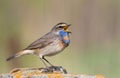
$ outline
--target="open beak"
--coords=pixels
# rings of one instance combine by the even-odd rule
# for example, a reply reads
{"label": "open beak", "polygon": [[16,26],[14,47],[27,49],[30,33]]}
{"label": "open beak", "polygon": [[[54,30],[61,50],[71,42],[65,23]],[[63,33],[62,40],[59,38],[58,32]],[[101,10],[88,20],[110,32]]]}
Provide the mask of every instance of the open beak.
{"label": "open beak", "polygon": [[65,31],[69,33],[71,33],[68,28],[72,25],[70,24],[65,27],[64,28]]}
{"label": "open beak", "polygon": [[70,24],[69,24],[68,27],[72,25]]}

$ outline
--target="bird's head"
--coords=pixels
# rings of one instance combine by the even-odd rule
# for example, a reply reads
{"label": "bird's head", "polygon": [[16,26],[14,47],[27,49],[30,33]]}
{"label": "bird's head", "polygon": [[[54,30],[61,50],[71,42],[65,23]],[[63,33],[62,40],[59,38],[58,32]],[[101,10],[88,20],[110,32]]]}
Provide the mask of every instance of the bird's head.
{"label": "bird's head", "polygon": [[69,31],[69,26],[71,26],[71,24],[67,24],[67,23],[66,23],[63,22],[59,23],[52,28],[52,31],[57,31],[55,32],[62,30],[63,30],[68,33],[72,33]]}

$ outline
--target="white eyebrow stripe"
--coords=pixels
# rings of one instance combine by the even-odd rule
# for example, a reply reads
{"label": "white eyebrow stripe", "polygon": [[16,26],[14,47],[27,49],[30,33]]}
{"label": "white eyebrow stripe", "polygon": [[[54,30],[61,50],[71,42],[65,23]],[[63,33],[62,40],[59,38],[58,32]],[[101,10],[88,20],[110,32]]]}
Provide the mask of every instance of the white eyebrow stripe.
{"label": "white eyebrow stripe", "polygon": [[60,26],[66,26],[66,24],[59,24],[61,25],[57,25]]}

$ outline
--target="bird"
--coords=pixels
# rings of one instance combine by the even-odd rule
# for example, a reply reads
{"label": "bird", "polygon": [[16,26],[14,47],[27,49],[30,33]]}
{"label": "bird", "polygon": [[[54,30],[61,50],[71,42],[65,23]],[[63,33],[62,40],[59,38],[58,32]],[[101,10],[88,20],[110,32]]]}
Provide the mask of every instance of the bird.
{"label": "bird", "polygon": [[47,68],[47,64],[51,65],[49,66],[55,66],[49,62],[45,57],[49,56],[47,57],[53,56],[61,52],[67,47],[69,46],[70,42],[70,37],[69,37],[71,32],[69,30],[69,26],[70,28],[71,24],[68,24],[64,22],[61,22],[57,24],[46,34],[29,45],[29,46],[13,55],[6,59],[8,61],[17,57],[24,56],[22,55],[32,54],[38,56],[42,61]]}

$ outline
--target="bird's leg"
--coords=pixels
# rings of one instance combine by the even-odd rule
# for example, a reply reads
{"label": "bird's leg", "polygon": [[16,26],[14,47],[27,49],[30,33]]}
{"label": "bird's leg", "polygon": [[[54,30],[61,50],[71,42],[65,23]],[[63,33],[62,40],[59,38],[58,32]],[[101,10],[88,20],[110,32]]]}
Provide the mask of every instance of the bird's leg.
{"label": "bird's leg", "polygon": [[42,59],[46,61],[50,66],[53,66],[43,55]]}
{"label": "bird's leg", "polygon": [[50,65],[49,69],[57,71],[58,69],[58,71],[65,70],[60,66],[56,66],[52,65],[43,55],[43,59],[49,64],[50,64]]}
{"label": "bird's leg", "polygon": [[[42,72],[53,72],[53,66],[48,60],[43,57],[45,56],[41,56],[40,58],[42,61],[46,68],[43,68]],[[47,63],[50,64],[50,68],[47,64]],[[51,69],[51,67],[52,67],[52,68]]]}
{"label": "bird's leg", "polygon": [[47,67],[48,67],[44,60],[41,58],[40,58],[47,69]]}
{"label": "bird's leg", "polygon": [[[42,60],[46,67],[45,70],[47,72],[60,71],[64,73],[68,73],[67,72],[65,69],[60,66],[55,66],[50,63],[43,55],[41,59]],[[50,66],[49,68],[45,62],[47,62]]]}

